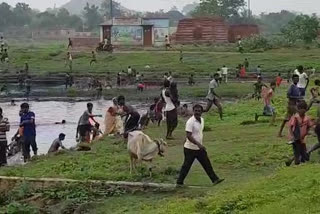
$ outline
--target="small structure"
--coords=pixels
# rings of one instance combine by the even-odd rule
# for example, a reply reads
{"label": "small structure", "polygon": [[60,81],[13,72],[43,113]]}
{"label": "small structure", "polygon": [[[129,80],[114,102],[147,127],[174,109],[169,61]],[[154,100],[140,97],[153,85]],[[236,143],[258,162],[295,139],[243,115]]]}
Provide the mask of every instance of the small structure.
{"label": "small structure", "polygon": [[120,45],[146,46],[160,46],[165,44],[165,36],[169,34],[169,19],[163,18],[113,18],[112,20],[108,20],[100,25],[100,39],[101,43],[105,39],[111,38],[112,44],[117,46]]}
{"label": "small structure", "polygon": [[257,35],[260,33],[259,28],[257,25],[251,24],[239,24],[237,25],[230,25],[229,30],[229,39],[228,37],[229,42],[236,42],[240,37],[241,39],[249,37],[253,35]]}
{"label": "small structure", "polygon": [[191,18],[180,20],[178,26],[177,31],[175,35],[176,43],[182,44],[195,43],[223,43],[228,42],[228,27],[223,18],[219,17],[213,18]]}

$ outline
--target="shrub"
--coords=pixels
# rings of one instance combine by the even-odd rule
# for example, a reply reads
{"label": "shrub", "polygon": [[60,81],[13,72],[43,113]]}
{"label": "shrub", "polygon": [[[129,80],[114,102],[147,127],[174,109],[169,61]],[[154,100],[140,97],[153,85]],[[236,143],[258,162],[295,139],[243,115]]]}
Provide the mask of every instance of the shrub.
{"label": "shrub", "polygon": [[272,47],[269,43],[269,41],[264,37],[260,35],[254,35],[252,36],[247,38],[243,40],[243,45],[245,48],[246,49],[250,51],[255,50],[261,49],[266,50],[271,49]]}

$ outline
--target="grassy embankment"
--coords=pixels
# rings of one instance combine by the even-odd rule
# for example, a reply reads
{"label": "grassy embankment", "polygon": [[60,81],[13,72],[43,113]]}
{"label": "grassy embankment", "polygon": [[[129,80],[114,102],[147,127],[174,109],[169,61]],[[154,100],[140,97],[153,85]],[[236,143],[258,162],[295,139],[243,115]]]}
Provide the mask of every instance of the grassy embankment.
{"label": "grassy embankment", "polygon": [[[221,177],[226,178],[225,182],[213,188],[199,164],[195,164],[186,181],[186,185],[199,185],[196,189],[182,189],[170,194],[160,194],[152,193],[116,196],[108,198],[102,197],[93,201],[100,202],[87,212],[89,213],[222,213],[319,213],[319,185],[318,178],[320,174],[319,165],[317,164],[319,156],[315,153],[312,159],[313,163],[290,168],[284,168],[284,162],[292,153],[286,138],[279,139],[275,136],[279,127],[270,127],[266,120],[248,125],[239,125],[245,121],[252,121],[256,112],[261,112],[263,106],[261,102],[251,100],[225,105],[225,121],[219,121],[215,112],[205,115],[206,125],[212,129],[205,133],[205,144],[216,171]],[[11,168],[0,169],[0,175],[38,177],[57,177],[79,179],[125,180],[130,181],[146,181],[174,183],[183,159],[182,147],[185,136],[183,129],[185,120],[181,119],[178,129],[175,133],[176,140],[169,142],[169,149],[165,158],[157,158],[155,164],[154,175],[152,179],[148,178],[148,172],[140,168],[137,173],[130,175],[128,171],[128,157],[125,146],[121,140],[112,138],[106,138],[94,144],[91,152],[66,153],[49,157],[41,157],[28,165]],[[286,104],[284,93],[285,87],[276,93],[275,104],[280,118],[284,115]],[[152,125],[145,132],[154,138],[164,137],[165,127],[158,128]],[[65,191],[59,196],[66,200],[77,198],[74,193]],[[309,145],[316,142],[315,138],[309,137]],[[81,202],[93,200],[88,197]],[[310,114],[315,115],[314,108]]]}
{"label": "grassy embankment", "polygon": [[[223,65],[233,68],[238,64],[243,62],[244,58],[248,58],[252,69],[261,64],[264,72],[279,71],[286,72],[300,64],[308,66],[312,66],[320,69],[319,58],[319,49],[315,48],[308,50],[302,48],[298,49],[277,49],[268,51],[261,53],[252,53],[240,54],[236,52],[231,52],[237,49],[229,46],[200,46],[196,47],[192,46],[186,46],[184,56],[184,63],[179,62],[180,55],[178,51],[153,51],[135,50],[127,52],[116,52],[112,55],[105,53],[99,53],[97,56],[98,63],[90,67],[89,64],[91,57],[90,50],[84,51],[74,51],[74,74],[100,74],[108,72],[115,73],[125,69],[130,65],[150,77],[156,76],[160,76],[165,72],[172,71],[177,77],[186,75],[192,72],[197,76],[210,74]],[[66,53],[67,51],[64,43],[58,42],[32,42],[12,42],[9,51],[11,62],[11,72],[21,69],[26,61],[30,63],[30,71],[32,74],[43,75],[60,73],[64,73],[68,71],[64,64]],[[150,70],[144,67],[150,65]]]}

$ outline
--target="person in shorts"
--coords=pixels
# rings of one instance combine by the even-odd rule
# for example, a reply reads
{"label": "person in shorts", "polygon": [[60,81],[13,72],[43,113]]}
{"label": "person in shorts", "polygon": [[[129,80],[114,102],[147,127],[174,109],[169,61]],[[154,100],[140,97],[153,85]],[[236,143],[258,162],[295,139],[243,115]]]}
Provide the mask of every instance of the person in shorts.
{"label": "person in shorts", "polygon": [[220,119],[223,120],[223,111],[222,107],[221,102],[220,103],[221,98],[220,96],[216,94],[215,89],[219,86],[218,83],[219,77],[220,79],[219,74],[216,73],[212,78],[212,79],[209,84],[209,89],[208,94],[206,98],[207,98],[207,106],[204,112],[209,112],[213,105],[213,104],[218,108],[219,116],[220,114]]}
{"label": "person in shorts", "polygon": [[297,85],[299,81],[299,76],[295,74],[292,76],[292,80],[293,82],[288,91],[287,94],[288,101],[287,114],[284,120],[283,121],[278,134],[279,137],[282,137],[282,133],[284,128],[286,124],[297,111],[297,104],[304,98],[301,96],[301,92],[297,86]]}

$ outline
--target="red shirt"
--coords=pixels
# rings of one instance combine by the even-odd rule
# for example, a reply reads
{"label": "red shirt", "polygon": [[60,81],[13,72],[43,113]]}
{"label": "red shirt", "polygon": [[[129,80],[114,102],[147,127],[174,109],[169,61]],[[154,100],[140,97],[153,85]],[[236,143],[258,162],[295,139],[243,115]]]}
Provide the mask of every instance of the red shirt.
{"label": "red shirt", "polygon": [[281,84],[283,79],[279,76],[277,76],[276,79],[276,85],[279,87]]}

